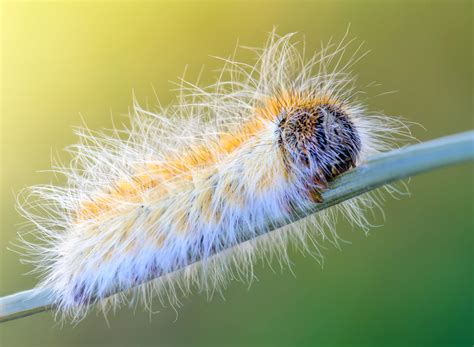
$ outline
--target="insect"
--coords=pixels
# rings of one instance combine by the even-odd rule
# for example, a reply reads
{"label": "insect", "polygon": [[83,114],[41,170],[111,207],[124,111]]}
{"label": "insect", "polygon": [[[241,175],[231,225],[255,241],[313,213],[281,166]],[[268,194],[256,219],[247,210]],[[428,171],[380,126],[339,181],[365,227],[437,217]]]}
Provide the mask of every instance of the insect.
{"label": "insect", "polygon": [[272,31],[264,48],[256,50],[256,63],[250,65],[227,58],[217,83],[201,88],[183,80],[176,104],[153,111],[143,109],[135,102],[129,128],[98,132],[84,128],[77,130],[79,143],[68,148],[72,156],[71,164],[54,169],[66,176],[66,186],[45,185],[30,187],[22,194],[18,209],[31,223],[31,233],[37,241],[24,241],[25,251],[41,275],[40,286],[51,288],[59,313],[74,320],[82,319],[93,303],[105,310],[129,300],[138,296],[148,307],[154,294],[179,306],[179,292],[186,294],[194,288],[211,294],[233,278],[248,280],[252,279],[252,264],[257,256],[276,257],[282,264],[287,262],[286,246],[290,242],[318,257],[318,238],[337,240],[334,224],[338,214],[343,214],[353,223],[365,229],[368,224],[362,210],[378,205],[373,196],[365,195],[263,236],[252,242],[241,242],[264,234],[270,222],[287,218],[296,208],[321,202],[321,193],[331,180],[361,163],[369,156],[392,148],[406,127],[399,120],[369,111],[359,100],[355,80],[348,71],[359,58],[357,50],[346,58],[350,41],[326,45],[319,53],[307,58],[292,34],[281,36]]}

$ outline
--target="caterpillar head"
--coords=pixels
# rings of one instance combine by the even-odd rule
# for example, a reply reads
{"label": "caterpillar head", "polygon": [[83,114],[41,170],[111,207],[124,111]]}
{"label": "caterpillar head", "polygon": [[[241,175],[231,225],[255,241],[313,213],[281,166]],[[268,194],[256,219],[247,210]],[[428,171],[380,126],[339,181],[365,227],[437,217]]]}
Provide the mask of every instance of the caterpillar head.
{"label": "caterpillar head", "polygon": [[279,143],[287,165],[293,173],[299,174],[324,187],[328,181],[355,166],[361,147],[361,141],[357,130],[347,113],[343,108],[332,103],[320,103],[313,105],[294,106],[281,112],[278,126],[279,132]]}

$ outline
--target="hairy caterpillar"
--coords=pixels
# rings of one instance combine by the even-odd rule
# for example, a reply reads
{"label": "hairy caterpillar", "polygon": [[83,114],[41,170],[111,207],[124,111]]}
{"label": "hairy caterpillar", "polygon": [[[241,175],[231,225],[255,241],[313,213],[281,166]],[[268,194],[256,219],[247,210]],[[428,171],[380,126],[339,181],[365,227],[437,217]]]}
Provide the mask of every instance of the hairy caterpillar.
{"label": "hairy caterpillar", "polygon": [[104,309],[128,301],[127,291],[131,291],[150,306],[153,293],[179,306],[179,292],[186,294],[193,287],[211,294],[232,278],[248,280],[252,279],[252,264],[256,256],[275,257],[282,263],[287,262],[286,246],[291,239],[302,249],[317,255],[317,236],[337,240],[334,225],[338,213],[342,213],[353,223],[365,229],[368,223],[363,214],[364,209],[378,205],[373,196],[365,195],[244,244],[240,241],[260,236],[269,222],[286,217],[297,207],[320,202],[320,194],[330,180],[357,165],[371,155],[390,149],[398,136],[406,132],[406,126],[398,120],[369,112],[357,100],[355,80],[348,71],[357,59],[357,51],[348,58],[344,58],[349,43],[329,44],[313,57],[305,58],[291,34],[281,37],[272,32],[264,49],[256,50],[259,58],[253,66],[227,59],[220,78],[214,85],[202,88],[183,82],[177,104],[154,112],[142,109],[135,101],[129,129],[94,132],[86,128],[77,130],[80,143],[69,148],[73,158],[69,166],[54,168],[67,177],[67,186],[44,185],[27,188],[18,209],[33,225],[32,233],[39,240],[23,242],[27,253],[42,276],[41,286],[51,288],[58,311],[74,320],[82,319],[92,303]]}

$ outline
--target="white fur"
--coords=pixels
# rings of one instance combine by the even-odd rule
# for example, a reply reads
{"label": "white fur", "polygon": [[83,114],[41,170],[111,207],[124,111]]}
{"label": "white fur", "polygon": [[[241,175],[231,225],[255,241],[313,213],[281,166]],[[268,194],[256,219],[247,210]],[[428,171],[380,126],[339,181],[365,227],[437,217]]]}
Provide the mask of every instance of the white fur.
{"label": "white fur", "polygon": [[[320,259],[317,240],[326,239],[338,242],[334,226],[340,212],[354,224],[366,229],[368,224],[363,211],[377,205],[372,196],[365,195],[265,235],[268,224],[289,216],[288,203],[307,204],[308,200],[301,190],[299,179],[285,180],[276,134],[276,123],[269,121],[261,132],[232,153],[221,157],[215,165],[192,171],[192,184],[177,177],[163,183],[166,193],[158,198],[145,191],[139,202],[115,201],[116,210],[111,218],[95,218],[75,224],[72,217],[82,203],[122,179],[130,178],[147,163],[165,163],[170,155],[179,155],[197,146],[209,146],[217,141],[220,134],[231,131],[251,118],[256,107],[279,92],[289,90],[302,93],[310,91],[318,95],[331,95],[342,102],[360,135],[362,146],[359,162],[378,152],[392,148],[399,134],[407,132],[404,124],[386,116],[368,113],[358,101],[353,78],[347,73],[358,55],[358,48],[352,56],[345,57],[349,43],[343,40],[337,45],[329,44],[310,59],[303,57],[291,34],[281,37],[272,32],[264,49],[256,50],[259,59],[253,66],[227,59],[220,78],[214,85],[202,88],[183,81],[176,105],[153,112],[144,110],[135,101],[129,129],[94,132],[86,128],[77,130],[80,140],[79,144],[69,147],[72,159],[69,165],[54,168],[67,177],[67,187],[48,185],[31,187],[23,195],[18,209],[33,225],[32,232],[36,239],[32,242],[25,241],[26,253],[41,274],[41,285],[52,288],[58,309],[62,316],[80,320],[90,307],[85,303],[89,297],[98,298],[98,307],[105,309],[130,300],[127,291],[132,291],[132,298],[141,298],[147,307],[151,307],[151,298],[155,293],[164,302],[179,306],[179,297],[194,288],[210,294],[224,287],[230,279],[250,281],[253,277],[252,266],[258,257],[284,265],[288,263],[286,248],[289,242]],[[207,220],[196,200],[211,189],[214,191],[210,208],[211,221]],[[243,205],[230,200],[225,187],[229,184],[246,199]],[[272,172],[271,188],[259,192],[256,186]],[[183,232],[178,232],[179,216],[184,210],[188,216]],[[161,277],[150,281],[150,269],[158,265]],[[120,237],[125,225],[132,226],[125,240]],[[158,248],[152,241],[162,234],[164,243]],[[125,248],[133,244],[137,252],[127,252]],[[105,263],[104,256],[110,250],[113,256]],[[81,285],[84,296],[75,299]]]}

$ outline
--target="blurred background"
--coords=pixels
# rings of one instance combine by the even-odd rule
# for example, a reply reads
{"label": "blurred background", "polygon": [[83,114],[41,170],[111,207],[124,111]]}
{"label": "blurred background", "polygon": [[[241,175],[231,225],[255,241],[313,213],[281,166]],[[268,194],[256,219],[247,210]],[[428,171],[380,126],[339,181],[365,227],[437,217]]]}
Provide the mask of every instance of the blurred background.
{"label": "blurred background", "polygon": [[[305,1],[234,1],[157,2],[24,2],[3,2],[2,7],[0,274],[0,296],[31,288],[36,282],[34,276],[23,275],[31,268],[20,264],[19,255],[7,250],[22,220],[14,209],[16,193],[25,186],[55,181],[51,174],[38,171],[50,168],[52,155],[67,158],[61,148],[75,142],[72,127],[81,124],[81,115],[92,129],[112,127],[112,118],[118,125],[132,103],[132,90],[143,105],[155,103],[153,87],[164,105],[173,99],[172,84],[188,65],[188,76],[192,79],[204,65],[203,84],[212,82],[221,63],[209,56],[230,56],[237,42],[249,46],[262,46],[270,30],[276,25],[280,34],[297,31],[305,35],[309,52],[330,38],[341,39],[350,22],[350,37],[357,37],[372,52],[355,66],[354,71],[360,75],[360,87],[376,80],[382,87],[362,89],[369,94],[370,109],[402,116],[425,127],[413,127],[414,137],[425,140],[473,128],[472,1]],[[77,326],[56,327],[52,313],[44,313],[0,325],[0,346],[255,346],[338,345],[383,346],[436,345],[467,346],[473,344],[473,166],[466,165],[438,171],[413,178],[409,183],[410,195],[397,200],[388,198],[385,204],[386,220],[379,214],[370,219],[376,225],[367,236],[341,222],[337,229],[346,242],[340,251],[326,243],[324,269],[309,257],[292,252],[294,276],[289,270],[272,272],[269,267],[256,266],[256,282],[250,286],[234,282],[225,292],[225,300],[217,296],[209,303],[203,295],[197,294],[183,300],[185,306],[177,311],[165,307],[150,319],[149,313],[125,308],[109,318],[110,328],[102,316],[90,315]],[[238,57],[249,63],[254,59],[251,53],[242,50]],[[377,96],[388,91],[398,92]]]}

